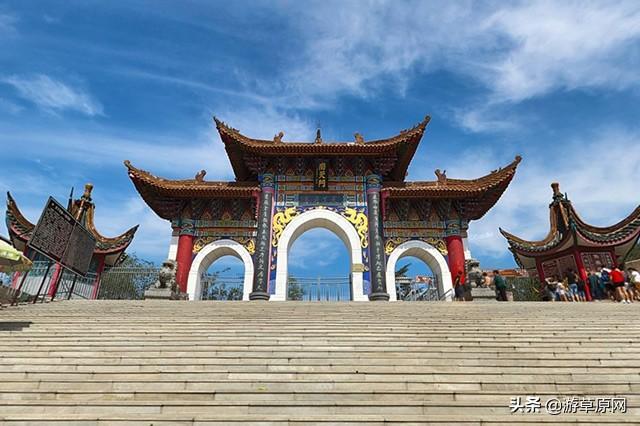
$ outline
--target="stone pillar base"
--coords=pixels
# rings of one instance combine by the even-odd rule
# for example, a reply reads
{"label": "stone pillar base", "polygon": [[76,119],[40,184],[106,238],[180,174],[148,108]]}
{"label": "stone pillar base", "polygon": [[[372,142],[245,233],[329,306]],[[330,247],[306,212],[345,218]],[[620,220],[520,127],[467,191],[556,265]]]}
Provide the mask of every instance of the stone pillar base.
{"label": "stone pillar base", "polygon": [[389,301],[390,297],[391,296],[387,293],[373,293],[369,295],[369,300],[372,301]]}
{"label": "stone pillar base", "polygon": [[249,294],[249,299],[252,300],[263,300],[268,301],[270,297],[270,296],[268,293],[264,292],[253,292]]}
{"label": "stone pillar base", "polygon": [[144,299],[146,300],[150,299],[171,300],[186,300],[186,294],[182,293],[177,293],[168,288],[161,288],[151,287],[144,292]]}

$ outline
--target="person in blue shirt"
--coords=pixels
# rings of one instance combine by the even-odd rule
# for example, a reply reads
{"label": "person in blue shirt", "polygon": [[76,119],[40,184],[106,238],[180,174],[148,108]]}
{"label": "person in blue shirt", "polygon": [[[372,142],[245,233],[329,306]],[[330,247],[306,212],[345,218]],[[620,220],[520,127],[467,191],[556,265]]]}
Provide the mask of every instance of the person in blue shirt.
{"label": "person in blue shirt", "polygon": [[599,284],[600,278],[592,271],[588,269],[587,282],[588,280],[589,289],[593,299],[599,300],[603,298],[602,292]]}
{"label": "person in blue shirt", "polygon": [[507,287],[507,283],[504,277],[501,276],[498,270],[493,270],[494,276],[493,281],[496,291],[498,297],[497,298],[498,301],[507,301],[507,293],[506,295]]}

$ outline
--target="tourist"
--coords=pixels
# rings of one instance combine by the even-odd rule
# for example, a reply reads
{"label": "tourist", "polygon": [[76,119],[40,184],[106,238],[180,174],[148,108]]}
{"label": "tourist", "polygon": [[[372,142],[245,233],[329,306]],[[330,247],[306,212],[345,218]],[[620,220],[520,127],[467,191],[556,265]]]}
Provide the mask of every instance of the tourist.
{"label": "tourist", "polygon": [[640,300],[640,273],[634,267],[629,267],[627,270],[628,274],[628,278],[629,286],[633,295],[635,300]]}
{"label": "tourist", "polygon": [[494,270],[493,273],[494,274],[493,281],[498,297],[497,298],[498,301],[506,301],[508,300],[506,292],[507,288],[507,283],[504,277],[499,274],[501,273],[497,270]]}
{"label": "tourist", "polygon": [[461,283],[462,272],[460,271],[459,270],[454,280],[454,286],[455,300],[457,301],[464,302],[465,298],[465,291],[462,281]]}
{"label": "tourist", "polygon": [[603,293],[604,297],[611,298],[609,299],[614,300],[614,290],[612,285],[610,276],[611,270],[608,268],[602,268],[600,278],[600,286]]}
{"label": "tourist", "polygon": [[590,270],[589,269],[587,279],[592,299],[593,300],[598,300],[602,298],[600,289],[599,284],[599,277],[594,273]]}
{"label": "tourist", "polygon": [[577,276],[573,270],[574,269],[568,269],[565,275],[566,282],[567,282],[571,297],[573,301],[579,301],[578,291]]}
{"label": "tourist", "polygon": [[566,302],[570,301],[566,285],[565,286],[564,282],[559,280],[559,276],[555,275],[554,278],[555,282],[557,283],[556,288],[556,293],[558,300]]}
{"label": "tourist", "polygon": [[584,281],[579,276],[577,282],[577,286],[578,292],[577,290],[578,301],[585,302],[587,301],[586,296],[586,285]]}
{"label": "tourist", "polygon": [[632,303],[627,292],[625,289],[625,278],[623,273],[620,267],[615,266],[610,275],[611,277],[612,286],[616,300],[620,303]]}
{"label": "tourist", "polygon": [[482,284],[481,282],[482,287],[487,288],[489,288],[491,285],[491,279],[488,274],[487,272],[483,272],[482,275]]}
{"label": "tourist", "polygon": [[548,301],[554,302],[554,301],[558,300],[557,290],[558,282],[555,278],[555,276],[553,276],[545,279],[546,284],[545,287],[545,296],[543,296],[543,300]]}

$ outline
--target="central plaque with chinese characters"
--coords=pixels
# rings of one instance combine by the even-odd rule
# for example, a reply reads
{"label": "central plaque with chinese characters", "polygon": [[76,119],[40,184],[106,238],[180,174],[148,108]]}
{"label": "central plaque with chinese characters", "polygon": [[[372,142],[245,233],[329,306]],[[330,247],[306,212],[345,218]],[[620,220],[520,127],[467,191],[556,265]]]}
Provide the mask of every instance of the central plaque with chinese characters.
{"label": "central plaque with chinese characters", "polygon": [[328,190],[328,162],[325,160],[316,160],[316,166],[314,180],[314,190],[319,191],[324,191]]}

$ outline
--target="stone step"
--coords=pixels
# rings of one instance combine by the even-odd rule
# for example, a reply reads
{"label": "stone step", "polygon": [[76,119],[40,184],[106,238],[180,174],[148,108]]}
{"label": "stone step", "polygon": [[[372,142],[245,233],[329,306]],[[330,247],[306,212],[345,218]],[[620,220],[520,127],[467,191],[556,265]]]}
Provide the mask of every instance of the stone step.
{"label": "stone step", "polygon": [[[262,403],[275,400],[288,402],[295,401],[330,401],[337,400],[341,402],[382,401],[398,403],[398,401],[441,402],[447,402],[486,403],[503,406],[505,402],[509,400],[513,393],[505,392],[486,392],[432,391],[387,390],[383,393],[363,390],[339,391],[310,391],[300,392],[272,391],[265,388],[252,391],[225,391],[217,390],[213,392],[200,391],[146,392],[74,391],[70,390],[44,391],[0,391],[0,401],[23,401],[23,402],[40,400],[66,402],[93,401],[117,401],[121,402],[134,401],[156,402],[161,399],[164,403],[178,404],[182,402],[207,401],[258,402]],[[630,393],[625,393],[627,400],[627,404],[635,407],[640,406],[640,393]],[[557,392],[540,392],[538,394],[543,401],[558,396]],[[585,394],[592,398],[612,396],[606,393],[597,394]]]}
{"label": "stone step", "polygon": [[[299,416],[304,415],[320,416],[347,415],[415,416],[430,415],[446,415],[451,413],[473,411],[476,416],[491,416],[508,415],[510,412],[508,399],[500,404],[437,401],[433,403],[399,400],[387,403],[380,401],[364,401],[348,403],[339,403],[335,401],[283,401],[275,400],[262,403],[258,402],[204,401],[180,401],[180,403],[172,403],[165,401],[160,405],[154,401],[84,401],[80,404],[74,401],[66,403],[59,401],[0,401],[0,410],[3,416],[9,417],[23,414],[26,408],[30,415],[52,415],[107,416],[111,413],[137,415],[149,415],[190,416],[194,417],[205,416],[213,417],[235,415],[260,415],[264,416],[279,415]],[[640,417],[640,408],[627,405],[625,416]]]}
{"label": "stone step", "polygon": [[[529,365],[493,366],[442,365],[412,366],[379,364],[373,365],[352,364],[346,365],[295,365],[261,364],[198,364],[187,363],[177,364],[127,364],[119,363],[115,365],[91,364],[59,364],[54,367],[50,364],[19,364],[4,365],[2,371],[8,373],[23,373],[30,376],[35,373],[47,373],[51,372],[75,374],[96,373],[112,374],[117,373],[150,373],[155,374],[162,373],[168,376],[172,374],[199,374],[204,371],[211,373],[257,373],[298,374],[303,373],[326,374],[357,374],[361,375],[382,374],[409,374],[413,375],[438,374],[443,373],[461,375],[495,374],[505,375],[532,374],[550,374],[548,365],[533,366]],[[553,367],[554,374],[593,375],[624,375],[629,378],[640,377],[637,367],[622,365],[608,367],[596,366],[584,366],[583,362],[572,366]]]}
{"label": "stone step", "polygon": [[[66,301],[8,308],[0,315],[0,424],[262,424],[300,425],[379,424],[418,425],[431,424],[640,424],[640,324],[637,320],[640,305],[521,303],[258,303],[102,301]],[[543,401],[552,397],[626,397],[627,413],[602,415],[548,414],[510,415],[509,398],[536,394]]]}
{"label": "stone step", "polygon": [[28,416],[4,417],[4,424],[40,426],[47,425],[139,425],[143,424],[187,426],[224,425],[271,426],[351,426],[358,425],[377,426],[400,425],[404,426],[449,425],[484,426],[484,425],[509,426],[516,424],[529,425],[555,425],[559,424],[586,425],[636,425],[638,420],[637,416],[580,415],[545,416],[541,414],[533,415],[498,415],[482,416],[465,414],[425,415],[420,416],[410,415],[333,415],[329,421],[326,416],[300,415],[269,415],[203,416],[149,415],[112,415],[106,416],[84,415],[41,415],[33,414]]}

